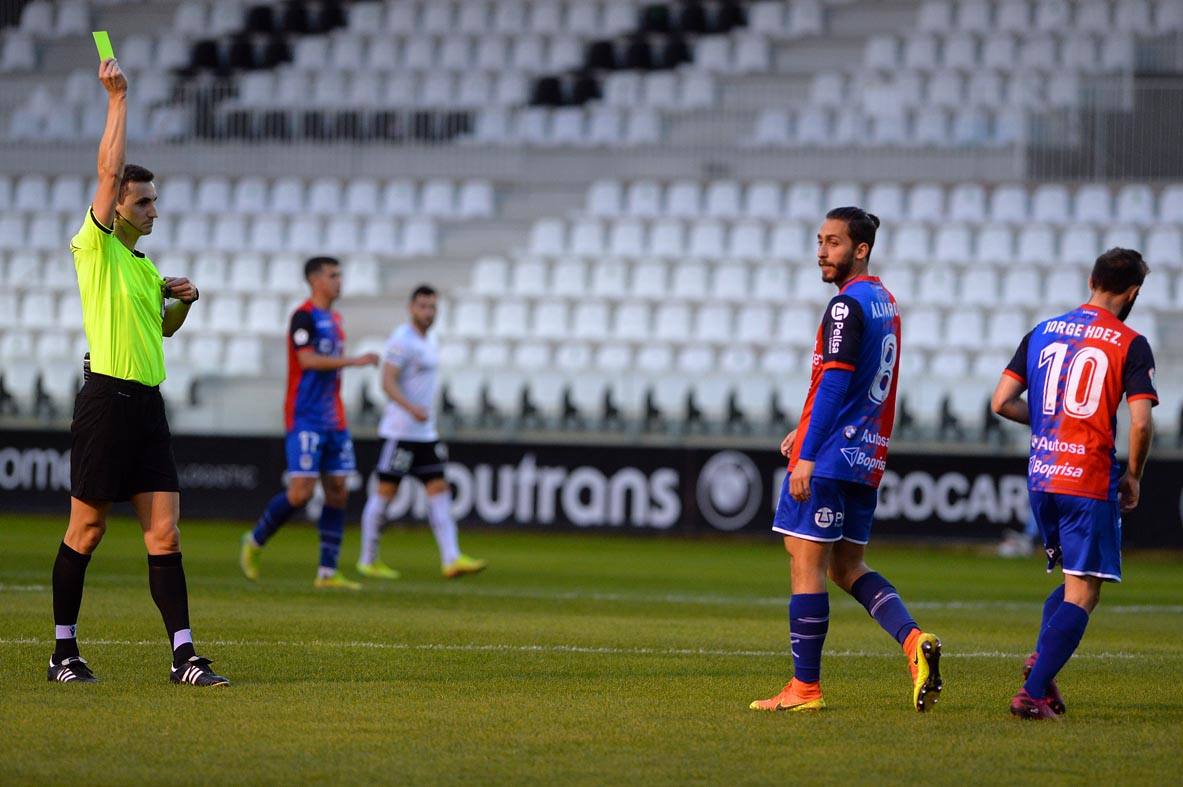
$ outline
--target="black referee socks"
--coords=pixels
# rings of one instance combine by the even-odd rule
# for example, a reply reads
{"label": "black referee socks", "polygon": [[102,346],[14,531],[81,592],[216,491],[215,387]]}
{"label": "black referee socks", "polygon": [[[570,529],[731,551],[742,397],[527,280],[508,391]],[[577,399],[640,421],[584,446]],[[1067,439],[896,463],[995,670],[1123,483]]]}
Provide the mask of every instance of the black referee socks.
{"label": "black referee socks", "polygon": [[59,547],[52,572],[53,608],[55,624],[55,640],[54,663],[60,663],[63,658],[79,656],[76,637],[76,627],[82,599],[86,568],[90,560],[90,556],[75,551],[63,542]]}
{"label": "black referee socks", "polygon": [[161,614],[172,645],[174,666],[179,666],[196,654],[191,640],[186,580],[182,564],[182,556],[179,552],[165,555],[148,555],[149,583],[151,595]]}

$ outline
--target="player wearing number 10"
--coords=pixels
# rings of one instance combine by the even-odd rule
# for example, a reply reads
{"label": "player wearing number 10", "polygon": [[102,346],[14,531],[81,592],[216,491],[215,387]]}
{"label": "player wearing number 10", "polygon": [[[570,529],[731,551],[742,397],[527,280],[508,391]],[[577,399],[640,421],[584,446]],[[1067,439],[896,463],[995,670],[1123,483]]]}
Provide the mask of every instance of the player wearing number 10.
{"label": "player wearing number 10", "polygon": [[[1136,507],[1152,434],[1151,408],[1157,403],[1153,356],[1147,339],[1124,324],[1149,269],[1139,252],[1115,247],[1097,258],[1090,279],[1090,302],[1062,315],[1041,322],[1025,336],[997,386],[991,403],[996,414],[1032,426],[1028,477],[1031,505],[1048,554],[1048,572],[1061,562],[1065,580],[1047,597],[1036,647],[1024,665],[1025,685],[1011,701],[1011,713],[1025,719],[1054,719],[1066,710],[1054,678],[1080,643],[1092,610],[1098,605],[1102,581],[1121,581],[1121,513]],[[1123,394],[1129,405],[1131,423],[1128,466],[1122,475],[1115,453],[1116,412]],[[1020,398],[1025,388],[1032,392],[1027,401]]]}
{"label": "player wearing number 10", "polygon": [[892,584],[865,564],[864,558],[893,427],[899,363],[901,322],[895,300],[879,279],[868,275],[869,258],[880,221],[856,206],[832,209],[819,231],[817,256],[823,279],[840,290],[828,305],[814,345],[810,388],[798,427],[785,438],[780,449],[790,460],[772,530],[782,534],[791,560],[790,638],[795,676],[776,697],[751,703],[753,710],[810,710],[825,707],[820,686],[821,652],[830,619],[826,575],[863,605],[872,617],[903,647],[912,675],[911,703],[919,712],[932,708],[942,687],[939,671],[940,642],[934,635],[920,631]]}

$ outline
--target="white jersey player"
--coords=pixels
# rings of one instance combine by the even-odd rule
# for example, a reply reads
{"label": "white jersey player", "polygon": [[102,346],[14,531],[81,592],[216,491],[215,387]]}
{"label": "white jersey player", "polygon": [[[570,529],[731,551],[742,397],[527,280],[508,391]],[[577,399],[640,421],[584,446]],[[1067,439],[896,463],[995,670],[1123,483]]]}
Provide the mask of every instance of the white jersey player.
{"label": "white jersey player", "polygon": [[378,543],[388,507],[404,477],[411,475],[423,483],[428,497],[428,518],[439,549],[443,576],[451,578],[481,571],[486,567],[486,561],[470,558],[460,552],[456,524],[451,513],[452,496],[444,475],[448,459],[446,446],[440,441],[434,418],[434,401],[437,387],[439,360],[436,338],[430,331],[437,312],[437,294],[430,286],[421,285],[412,292],[408,308],[410,321],[395,329],[388,340],[383,354],[382,383],[389,400],[379,427],[379,434],[384,440],[375,471],[378,479],[376,491],[370,494],[362,515],[362,546],[357,569],[362,575],[373,578],[398,579],[399,573],[379,560]]}

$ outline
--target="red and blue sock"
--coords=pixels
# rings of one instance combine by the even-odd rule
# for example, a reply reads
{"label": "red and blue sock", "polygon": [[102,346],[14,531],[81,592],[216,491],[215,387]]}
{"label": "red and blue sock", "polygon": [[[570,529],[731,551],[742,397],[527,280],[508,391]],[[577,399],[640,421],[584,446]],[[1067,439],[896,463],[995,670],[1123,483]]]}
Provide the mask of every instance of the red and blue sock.
{"label": "red and blue sock", "polygon": [[793,594],[789,601],[790,638],[794,669],[794,678],[804,683],[815,683],[820,680],[821,656],[825,638],[828,631],[829,611],[829,603],[828,592],[807,594]]}
{"label": "red and blue sock", "polygon": [[1032,698],[1039,699],[1045,697],[1048,685],[1068,661],[1081,641],[1089,620],[1089,613],[1082,608],[1070,602],[1061,603],[1049,620],[1041,636],[1038,656],[1025,683],[1024,687]]}
{"label": "red and blue sock", "polygon": [[863,605],[880,626],[902,646],[911,632],[919,627],[908,611],[895,588],[881,575],[876,572],[867,572],[852,584],[850,594]]}

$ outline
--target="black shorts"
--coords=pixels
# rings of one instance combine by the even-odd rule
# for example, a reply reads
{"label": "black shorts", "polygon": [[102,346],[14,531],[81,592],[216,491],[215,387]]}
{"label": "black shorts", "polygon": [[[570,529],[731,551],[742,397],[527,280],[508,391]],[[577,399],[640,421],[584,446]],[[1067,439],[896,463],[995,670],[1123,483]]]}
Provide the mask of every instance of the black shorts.
{"label": "black shorts", "polygon": [[76,398],[71,427],[71,496],[85,501],[108,502],[124,501],[142,492],[179,492],[179,481],[171,446],[171,436],[161,395],[158,388],[91,372]]}
{"label": "black shorts", "polygon": [[421,442],[392,439],[386,439],[380,452],[376,472],[380,480],[386,482],[398,482],[407,475],[412,475],[422,481],[427,482],[444,477],[448,456],[446,445],[439,441]]}

